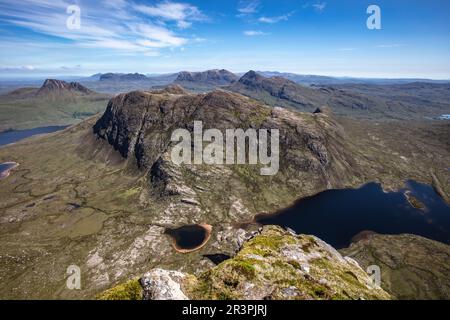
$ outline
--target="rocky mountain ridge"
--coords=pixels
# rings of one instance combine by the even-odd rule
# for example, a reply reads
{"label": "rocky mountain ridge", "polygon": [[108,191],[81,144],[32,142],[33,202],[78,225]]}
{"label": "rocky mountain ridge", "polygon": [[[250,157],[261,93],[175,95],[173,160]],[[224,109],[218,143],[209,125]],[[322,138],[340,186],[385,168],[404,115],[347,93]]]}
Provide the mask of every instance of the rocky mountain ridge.
{"label": "rocky mountain ridge", "polygon": [[196,276],[180,272],[161,269],[154,269],[148,272],[139,280],[134,280],[106,291],[99,295],[99,299],[109,300],[120,299],[169,300],[186,300],[190,299],[213,300],[221,299],[234,300],[310,300],[314,299],[325,300],[366,300],[391,299],[390,295],[375,284],[371,278],[359,266],[355,261],[347,257],[342,257],[335,249],[316,237],[304,235],[298,235],[274,226],[266,226],[246,240],[236,255],[215,267]]}
{"label": "rocky mountain ridge", "polygon": [[94,92],[77,82],[71,82],[69,83],[65,81],[61,80],[51,79],[47,79],[36,93],[36,96],[57,95],[71,94],[75,94],[86,95],[93,94]]}

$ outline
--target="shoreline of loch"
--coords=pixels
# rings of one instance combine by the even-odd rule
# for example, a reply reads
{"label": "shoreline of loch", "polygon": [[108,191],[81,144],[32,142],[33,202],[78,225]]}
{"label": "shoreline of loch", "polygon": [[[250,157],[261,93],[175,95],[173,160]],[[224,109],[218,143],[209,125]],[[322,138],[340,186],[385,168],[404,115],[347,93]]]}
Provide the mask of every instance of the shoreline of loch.
{"label": "shoreline of loch", "polygon": [[205,233],[205,236],[202,242],[197,246],[193,248],[189,249],[185,249],[179,246],[177,242],[177,238],[169,233],[167,233],[172,239],[172,246],[176,252],[185,254],[197,251],[204,247],[210,239],[212,235],[212,232],[213,226],[210,225],[205,223],[200,223],[202,224],[197,224],[193,225],[204,229]]}
{"label": "shoreline of loch", "polygon": [[7,162],[3,163],[0,163],[0,165],[6,165],[6,166],[10,165],[12,166],[5,169],[5,170],[0,172],[0,179],[4,179],[10,176],[12,170],[13,170],[19,166],[21,164],[14,162]]}

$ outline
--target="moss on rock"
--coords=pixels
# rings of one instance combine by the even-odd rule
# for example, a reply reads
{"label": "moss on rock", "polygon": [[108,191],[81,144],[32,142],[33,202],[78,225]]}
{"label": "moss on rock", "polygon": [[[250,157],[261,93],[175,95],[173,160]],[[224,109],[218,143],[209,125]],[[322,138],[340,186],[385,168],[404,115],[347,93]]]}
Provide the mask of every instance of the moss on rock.
{"label": "moss on rock", "polygon": [[311,236],[295,235],[278,227],[266,226],[260,234],[247,241],[239,252],[234,258],[224,262],[200,276],[194,288],[191,288],[190,296],[195,299],[389,299],[390,295],[375,285],[364,271],[354,262],[344,258],[335,250],[319,239]]}
{"label": "moss on rock", "polygon": [[96,298],[99,300],[142,300],[143,296],[143,289],[138,279],[134,279],[127,282],[123,284],[120,284],[99,294]]}

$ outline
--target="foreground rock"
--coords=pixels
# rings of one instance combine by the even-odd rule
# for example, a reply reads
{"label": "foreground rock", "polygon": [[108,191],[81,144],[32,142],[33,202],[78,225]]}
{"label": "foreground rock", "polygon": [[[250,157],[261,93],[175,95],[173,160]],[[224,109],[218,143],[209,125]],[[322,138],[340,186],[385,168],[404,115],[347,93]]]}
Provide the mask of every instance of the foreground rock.
{"label": "foreground rock", "polygon": [[[269,226],[263,228],[259,234],[245,242],[243,246],[236,256],[201,274],[197,277],[178,272],[155,269],[146,274],[139,282],[143,288],[142,297],[146,299],[173,299],[178,300],[189,299],[240,299],[249,300],[272,299],[298,299],[302,300],[319,299],[391,299],[390,295],[374,284],[367,274],[352,259],[342,257],[337,251],[321,240],[313,236],[296,235],[277,227]],[[100,299],[113,299],[127,294],[117,294],[117,286],[101,295]]]}
{"label": "foreground rock", "polygon": [[364,268],[370,265],[378,265],[381,270],[381,287],[399,299],[450,299],[450,246],[418,236],[406,234],[402,235],[386,235],[371,234],[341,252],[355,259]]}

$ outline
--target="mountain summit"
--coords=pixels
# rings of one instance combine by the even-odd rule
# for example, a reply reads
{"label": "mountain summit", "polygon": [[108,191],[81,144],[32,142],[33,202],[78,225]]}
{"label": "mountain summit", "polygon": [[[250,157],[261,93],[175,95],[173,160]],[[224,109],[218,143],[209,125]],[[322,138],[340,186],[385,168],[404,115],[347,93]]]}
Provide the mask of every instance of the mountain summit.
{"label": "mountain summit", "polygon": [[69,83],[65,81],[53,79],[47,79],[38,91],[36,92],[36,96],[45,96],[55,94],[62,94],[66,93],[82,95],[86,95],[94,93],[94,92],[77,82],[71,82]]}

